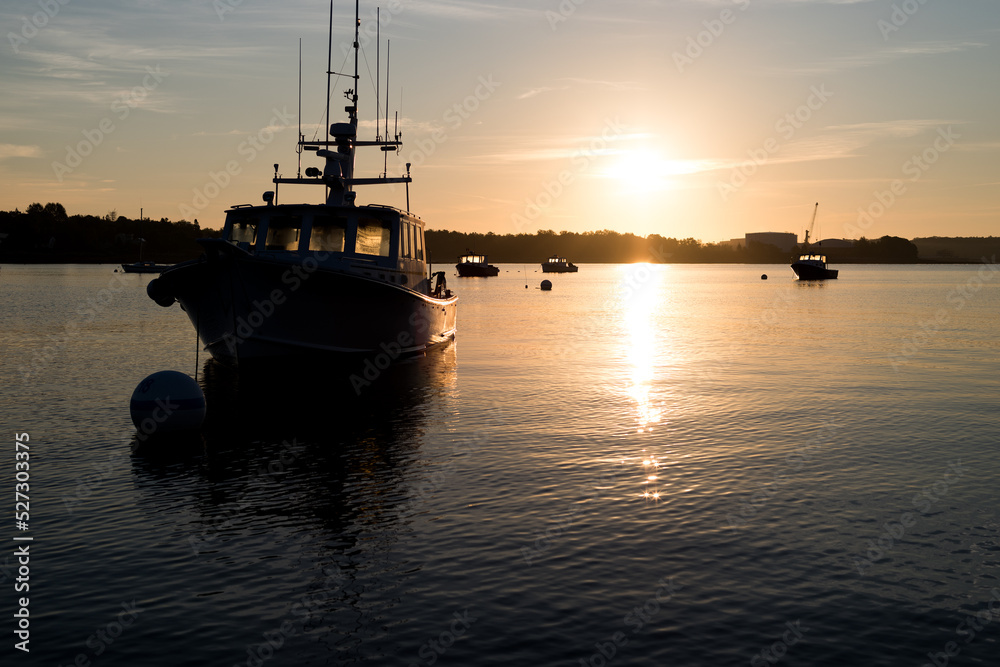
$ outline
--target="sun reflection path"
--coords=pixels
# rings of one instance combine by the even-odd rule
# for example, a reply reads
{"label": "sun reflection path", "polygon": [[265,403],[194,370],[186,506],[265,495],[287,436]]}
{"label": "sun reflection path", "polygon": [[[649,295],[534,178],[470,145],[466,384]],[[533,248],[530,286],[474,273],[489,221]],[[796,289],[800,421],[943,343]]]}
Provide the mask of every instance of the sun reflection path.
{"label": "sun reflection path", "polygon": [[[652,393],[657,369],[664,369],[670,350],[663,348],[663,337],[658,328],[657,314],[661,308],[664,295],[663,265],[633,264],[625,267],[622,285],[623,299],[621,310],[625,366],[623,376],[628,395],[634,403],[635,433],[645,440],[664,419],[663,409]],[[665,498],[661,486],[665,481],[661,469],[666,463],[643,447],[641,457],[628,459],[628,465],[641,465],[641,496],[645,501],[656,503]],[[621,459],[622,466],[626,466],[626,459]]]}
{"label": "sun reflection path", "polygon": [[661,422],[662,412],[650,399],[650,391],[654,378],[654,369],[657,359],[657,338],[654,322],[654,316],[659,296],[652,266],[639,264],[629,268],[634,272],[625,281],[635,285],[628,293],[623,317],[628,343],[627,356],[631,371],[629,394],[636,404],[637,433],[650,432],[655,424]]}
{"label": "sun reflection path", "polygon": [[661,493],[658,485],[659,475],[656,474],[659,470],[661,463],[656,456],[648,455],[644,455],[642,463],[646,474],[645,485],[641,496],[648,501],[659,501],[661,497]]}
{"label": "sun reflection path", "polygon": [[[636,483],[641,486],[641,492],[637,495],[648,502],[654,502],[666,499],[665,491],[661,489],[661,485],[669,488],[670,484],[665,475],[669,465],[666,457],[650,454],[646,449],[642,449],[640,456],[630,456],[617,458],[621,470],[634,467],[642,469],[635,473],[629,472],[629,485]],[[633,497],[630,492],[627,497]],[[636,474],[637,479],[631,475]]]}

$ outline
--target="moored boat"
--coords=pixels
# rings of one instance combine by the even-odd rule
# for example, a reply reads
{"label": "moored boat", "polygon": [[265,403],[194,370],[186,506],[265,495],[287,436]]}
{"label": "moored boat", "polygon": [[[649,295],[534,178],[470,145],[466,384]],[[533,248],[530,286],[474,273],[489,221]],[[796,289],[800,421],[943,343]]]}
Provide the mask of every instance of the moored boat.
{"label": "moored boat", "polygon": [[469,250],[464,254],[459,256],[456,268],[459,276],[464,277],[490,277],[499,275],[499,268],[488,263],[486,255],[478,255]]}
{"label": "moored boat", "polygon": [[819,203],[816,203],[810,227],[805,232],[805,237],[803,245],[803,252],[798,259],[791,262],[791,268],[800,280],[821,280],[838,278],[839,270],[828,268],[826,255],[809,252],[809,243],[810,235],[813,230]]}
{"label": "moored boat", "polygon": [[142,209],[140,207],[140,214],[138,223],[139,227],[138,241],[139,245],[138,261],[130,264],[121,264],[121,270],[126,273],[160,273],[173,265],[171,264],[159,264],[152,261],[143,261],[143,247],[146,242],[142,235],[142,223],[144,219]]}
{"label": "moored boat", "polygon": [[552,255],[541,265],[544,273],[555,273],[578,272],[578,267],[574,264],[570,263],[567,259],[556,255]]}
{"label": "moored boat", "polygon": [[122,264],[121,267],[122,271],[126,273],[161,273],[165,270],[172,267],[172,264],[160,264],[150,261],[139,261],[131,264]]}
{"label": "moored boat", "polygon": [[840,271],[833,269],[828,269],[826,256],[821,254],[803,254],[797,260],[792,262],[791,267],[800,280],[809,280],[836,279]]}
{"label": "moored boat", "polygon": [[[299,356],[330,356],[386,354],[393,358],[419,353],[455,338],[457,299],[447,287],[444,271],[428,276],[423,221],[407,209],[379,204],[357,204],[356,185],[407,184],[407,196],[411,175],[396,177],[359,178],[355,176],[355,148],[369,146],[392,152],[402,146],[398,132],[393,140],[377,135],[374,141],[358,140],[357,90],[348,90],[347,122],[328,124],[328,139],[306,140],[299,134],[298,151],[310,151],[326,161],[322,170],[313,166],[294,178],[281,178],[275,164],[274,191],[264,192],[264,205],[240,205],[229,208],[221,238],[198,240],[206,252],[198,259],[173,266],[148,284],[147,295],[163,307],[178,301],[195,328],[202,345],[219,361],[234,363]],[[327,193],[324,203],[279,204],[276,195],[278,184],[323,186]],[[359,20],[355,13],[355,78],[357,82]]]}

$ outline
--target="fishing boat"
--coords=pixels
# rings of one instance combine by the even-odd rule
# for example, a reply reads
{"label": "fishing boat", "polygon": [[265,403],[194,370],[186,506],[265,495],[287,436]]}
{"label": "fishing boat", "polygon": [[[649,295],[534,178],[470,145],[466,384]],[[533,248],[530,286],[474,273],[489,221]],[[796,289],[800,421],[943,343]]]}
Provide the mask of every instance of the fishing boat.
{"label": "fishing boat", "polygon": [[826,256],[821,254],[802,254],[797,260],[792,262],[791,267],[800,280],[811,280],[834,279],[838,277],[839,271],[835,269],[828,269]]}
{"label": "fishing boat", "polygon": [[471,250],[467,250],[466,254],[459,256],[456,268],[459,276],[464,277],[486,277],[497,276],[499,273],[499,268],[488,263],[486,255],[475,254]]}
{"label": "fishing boat", "polygon": [[541,265],[543,273],[557,273],[578,272],[578,267],[574,264],[570,263],[566,258],[556,255],[552,255]]}
{"label": "fishing boat", "polygon": [[838,278],[839,270],[828,268],[826,255],[809,252],[810,235],[814,226],[819,203],[816,203],[810,227],[805,232],[805,238],[803,246],[803,252],[797,259],[792,261],[791,268],[800,280],[821,280]]}
{"label": "fishing boat", "polygon": [[[402,144],[398,130],[392,139],[377,128],[375,140],[358,139],[358,53],[359,9],[356,1],[353,87],[345,92],[347,121],[330,124],[328,104],[326,139],[305,140],[300,128],[297,148],[300,164],[296,178],[282,177],[274,164],[274,190],[263,193],[264,205],[237,205],[227,210],[221,238],[198,240],[205,252],[200,258],[171,267],[147,285],[147,295],[164,308],[179,302],[203,344],[215,359],[236,366],[252,361],[301,357],[336,357],[362,355],[380,362],[420,353],[455,338],[457,297],[447,288],[444,271],[428,275],[423,220],[409,211],[410,164],[404,176],[363,178],[355,175],[355,152],[358,147],[377,147],[385,153],[398,150]],[[375,203],[359,204],[355,187],[406,184],[406,209]],[[277,186],[287,184],[319,186],[327,191],[323,203],[278,203]],[[313,152],[324,161],[323,168],[311,167],[301,174],[301,152]],[[327,90],[334,71],[327,62]]]}

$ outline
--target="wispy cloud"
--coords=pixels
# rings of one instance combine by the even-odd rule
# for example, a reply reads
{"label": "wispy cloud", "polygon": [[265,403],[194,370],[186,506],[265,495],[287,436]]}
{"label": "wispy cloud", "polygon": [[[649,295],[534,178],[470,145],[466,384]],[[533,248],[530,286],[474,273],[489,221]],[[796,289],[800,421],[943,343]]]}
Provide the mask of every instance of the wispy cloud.
{"label": "wispy cloud", "polygon": [[32,158],[38,158],[42,157],[42,152],[40,147],[36,145],[26,145],[0,144],[0,160],[13,157]]}
{"label": "wispy cloud", "polygon": [[547,93],[565,91],[585,87],[593,87],[616,91],[630,91],[646,89],[648,85],[638,81],[630,80],[606,80],[575,77],[564,77],[555,80],[554,84],[533,87],[518,95],[516,99],[529,99]]}
{"label": "wispy cloud", "polygon": [[623,145],[632,140],[646,139],[648,135],[641,133],[631,133],[614,135],[600,142],[599,146],[594,145],[595,137],[582,135],[557,137],[539,136],[525,136],[517,138],[504,137],[490,140],[490,144],[503,147],[503,150],[492,152],[482,152],[472,155],[465,160],[468,164],[501,166],[563,160],[569,160],[578,155],[599,156],[617,154],[627,149]]}
{"label": "wispy cloud", "polygon": [[936,41],[893,47],[888,47],[830,58],[818,63],[796,65],[772,69],[774,73],[804,75],[820,75],[836,73],[868,67],[890,64],[907,58],[953,54],[985,47],[985,43],[966,41]]}
{"label": "wispy cloud", "polygon": [[[897,120],[828,126],[815,135],[797,140],[781,147],[767,158],[768,165],[837,160],[864,156],[869,148],[882,141],[912,138],[944,126],[960,125],[960,121],[937,119],[901,119]],[[736,169],[747,163],[748,158],[744,156],[728,157],[716,162],[718,169]]]}
{"label": "wispy cloud", "polygon": [[470,21],[497,20],[519,20],[528,15],[537,15],[540,11],[533,7],[518,7],[513,4],[496,4],[480,2],[473,0],[411,0],[403,4],[404,11],[434,16],[448,19]]}
{"label": "wispy cloud", "polygon": [[517,99],[522,100],[531,98],[549,92],[567,90],[569,86],[543,86],[530,89],[521,94],[517,95]]}

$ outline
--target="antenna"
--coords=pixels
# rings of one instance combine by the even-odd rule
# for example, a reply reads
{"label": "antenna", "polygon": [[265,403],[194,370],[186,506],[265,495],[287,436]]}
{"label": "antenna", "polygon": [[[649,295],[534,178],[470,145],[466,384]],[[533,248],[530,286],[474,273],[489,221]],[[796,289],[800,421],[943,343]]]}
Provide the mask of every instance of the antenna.
{"label": "antenna", "polygon": [[[388,108],[389,86],[389,63],[391,40],[387,40],[387,70],[386,77],[387,81],[386,85],[387,95],[385,122],[385,137],[387,142],[389,137],[388,130]],[[387,156],[388,152],[384,149],[389,147],[384,146],[383,150],[384,164],[383,175],[387,177]]]}
{"label": "antenna", "polygon": [[142,228],[143,210],[140,206],[139,231],[139,261],[141,264],[142,258],[142,247],[143,243],[142,232]]}
{"label": "antenna", "polygon": [[328,57],[327,80],[326,113],[326,141],[328,145],[330,135],[330,94],[332,70],[332,33],[334,5],[333,0],[330,1],[330,11],[328,39]]}
{"label": "antenna", "polygon": [[389,68],[390,56],[391,40],[387,40],[387,69],[386,78],[387,100],[387,111],[385,121],[385,134],[387,140],[388,138],[388,91],[390,90],[389,83]]}
{"label": "antenna", "polygon": [[300,36],[299,43],[299,61],[298,84],[298,142],[296,147],[296,151],[298,155],[298,165],[297,178],[301,178],[301,158],[303,149],[302,144],[304,137],[302,133],[301,121],[302,115],[302,39]]}
{"label": "antenna", "polygon": [[354,46],[355,55],[354,80],[354,88],[352,96],[353,110],[353,115],[357,118],[357,109],[359,81],[359,72],[358,68],[359,62],[358,58],[359,54],[359,30],[360,24],[359,11],[359,4],[360,0],[356,0],[356,12]]}
{"label": "antenna", "polygon": [[380,8],[377,8],[376,45],[377,48],[376,59],[376,141],[380,141],[379,130],[380,96],[380,89],[379,85],[380,81]]}

